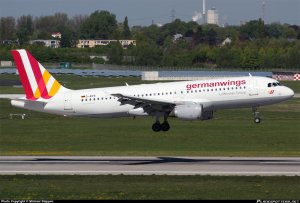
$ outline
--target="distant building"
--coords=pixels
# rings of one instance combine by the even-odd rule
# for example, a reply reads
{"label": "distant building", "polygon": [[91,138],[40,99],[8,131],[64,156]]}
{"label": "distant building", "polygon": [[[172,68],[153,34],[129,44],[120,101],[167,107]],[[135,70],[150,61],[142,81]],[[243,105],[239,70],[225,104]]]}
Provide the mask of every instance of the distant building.
{"label": "distant building", "polygon": [[112,40],[96,39],[81,39],[76,46],[78,48],[92,48],[96,46],[105,46],[111,43],[112,42],[119,42],[123,48],[125,48],[130,45],[136,46],[136,40]]}
{"label": "distant building", "polygon": [[218,25],[219,21],[218,23],[219,19],[218,21],[219,16],[218,15],[218,10],[217,12],[216,8],[211,8],[213,9],[207,10],[207,17],[206,15],[207,19],[207,24],[214,24]]}
{"label": "distant building", "polygon": [[173,42],[174,42],[182,38],[184,36],[181,34],[176,34],[174,35],[173,36]]}
{"label": "distant building", "polygon": [[55,48],[59,48],[60,46],[60,40],[47,40],[39,39],[37,40],[30,40],[29,43],[32,44],[42,44],[46,47]]}
{"label": "distant building", "polygon": [[61,33],[59,32],[55,32],[57,33],[53,33],[50,35],[54,38],[62,39],[61,38]]}
{"label": "distant building", "polygon": [[222,43],[221,46],[223,46],[227,44],[231,44],[232,42],[232,40],[231,39],[227,37]]}
{"label": "distant building", "polygon": [[19,45],[19,40],[18,39],[16,40],[4,40],[3,39],[2,44],[9,45]]}

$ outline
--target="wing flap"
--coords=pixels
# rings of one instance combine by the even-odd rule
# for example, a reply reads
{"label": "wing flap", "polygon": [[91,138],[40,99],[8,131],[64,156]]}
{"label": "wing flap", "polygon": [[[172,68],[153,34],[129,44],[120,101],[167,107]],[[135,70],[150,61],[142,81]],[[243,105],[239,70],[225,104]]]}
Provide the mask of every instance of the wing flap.
{"label": "wing flap", "polygon": [[135,97],[130,95],[126,95],[117,93],[115,94],[110,94],[120,99],[117,100],[120,102],[120,105],[124,105],[128,104],[134,106],[134,109],[141,108],[143,108],[144,111],[150,115],[154,112],[158,111],[163,112],[169,113],[173,110],[176,105],[180,104],[182,103],[172,101],[162,100],[161,99],[145,98]]}

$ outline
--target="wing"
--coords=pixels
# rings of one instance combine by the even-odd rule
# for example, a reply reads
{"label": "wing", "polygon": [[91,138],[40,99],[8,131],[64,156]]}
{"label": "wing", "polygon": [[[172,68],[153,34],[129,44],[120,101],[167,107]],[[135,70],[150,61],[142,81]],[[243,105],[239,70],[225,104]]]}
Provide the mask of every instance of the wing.
{"label": "wing", "polygon": [[157,99],[151,99],[136,97],[128,95],[120,94],[110,94],[120,99],[117,100],[121,103],[119,104],[122,105],[128,104],[134,106],[134,109],[141,108],[148,114],[150,115],[154,115],[154,113],[158,111],[161,112],[169,113],[173,110],[176,105],[181,104],[180,102],[169,101],[165,100]]}

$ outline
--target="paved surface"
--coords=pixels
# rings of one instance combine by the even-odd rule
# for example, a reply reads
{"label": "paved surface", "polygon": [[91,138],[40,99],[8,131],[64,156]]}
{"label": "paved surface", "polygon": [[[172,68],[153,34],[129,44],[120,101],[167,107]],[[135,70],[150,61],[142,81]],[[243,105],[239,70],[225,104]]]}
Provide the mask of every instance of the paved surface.
{"label": "paved surface", "polygon": [[161,175],[222,175],[254,175],[269,176],[280,175],[291,176],[300,175],[300,157],[282,157],[278,158],[260,157],[177,157],[117,157],[75,156],[61,156],[57,157],[51,156],[0,156],[0,175],[31,174],[75,174],[86,175],[109,174],[118,175],[116,174],[137,175],[150,175],[154,174]]}

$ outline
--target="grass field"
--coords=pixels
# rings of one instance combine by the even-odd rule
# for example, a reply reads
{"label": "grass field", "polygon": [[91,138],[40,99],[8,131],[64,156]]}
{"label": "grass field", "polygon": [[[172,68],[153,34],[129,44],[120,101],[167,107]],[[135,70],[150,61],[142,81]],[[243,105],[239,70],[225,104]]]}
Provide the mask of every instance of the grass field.
{"label": "grass field", "polygon": [[[107,119],[79,118],[69,118],[23,110],[11,107],[8,100],[0,100],[0,130],[1,134],[0,141],[0,155],[7,155],[154,155],[170,155],[215,156],[299,156],[300,134],[300,127],[299,123],[300,117],[300,99],[295,99],[275,105],[259,108],[263,121],[259,126],[253,123],[251,109],[225,110],[216,112],[215,119],[207,121],[197,121],[189,122],[170,118],[171,130],[168,132],[153,133],[150,128],[155,119],[150,117],[133,119],[129,118]],[[124,85],[126,81],[130,84],[137,84],[141,82],[136,78],[108,78],[80,77],[69,75],[60,75],[56,77],[68,86],[75,89],[82,88],[88,88],[96,86],[107,86]],[[9,119],[9,113],[26,113],[26,119]],[[291,86],[297,87],[300,83],[290,82]],[[14,75],[7,75],[6,78],[13,79]]]}
{"label": "grass field", "polygon": [[117,176],[44,176],[19,175],[15,176],[0,176],[0,199],[45,199],[49,200],[54,199],[146,199],[245,199],[300,199],[300,186],[299,184],[300,177],[264,177],[252,176],[248,177],[226,176],[130,176],[121,175]]}

